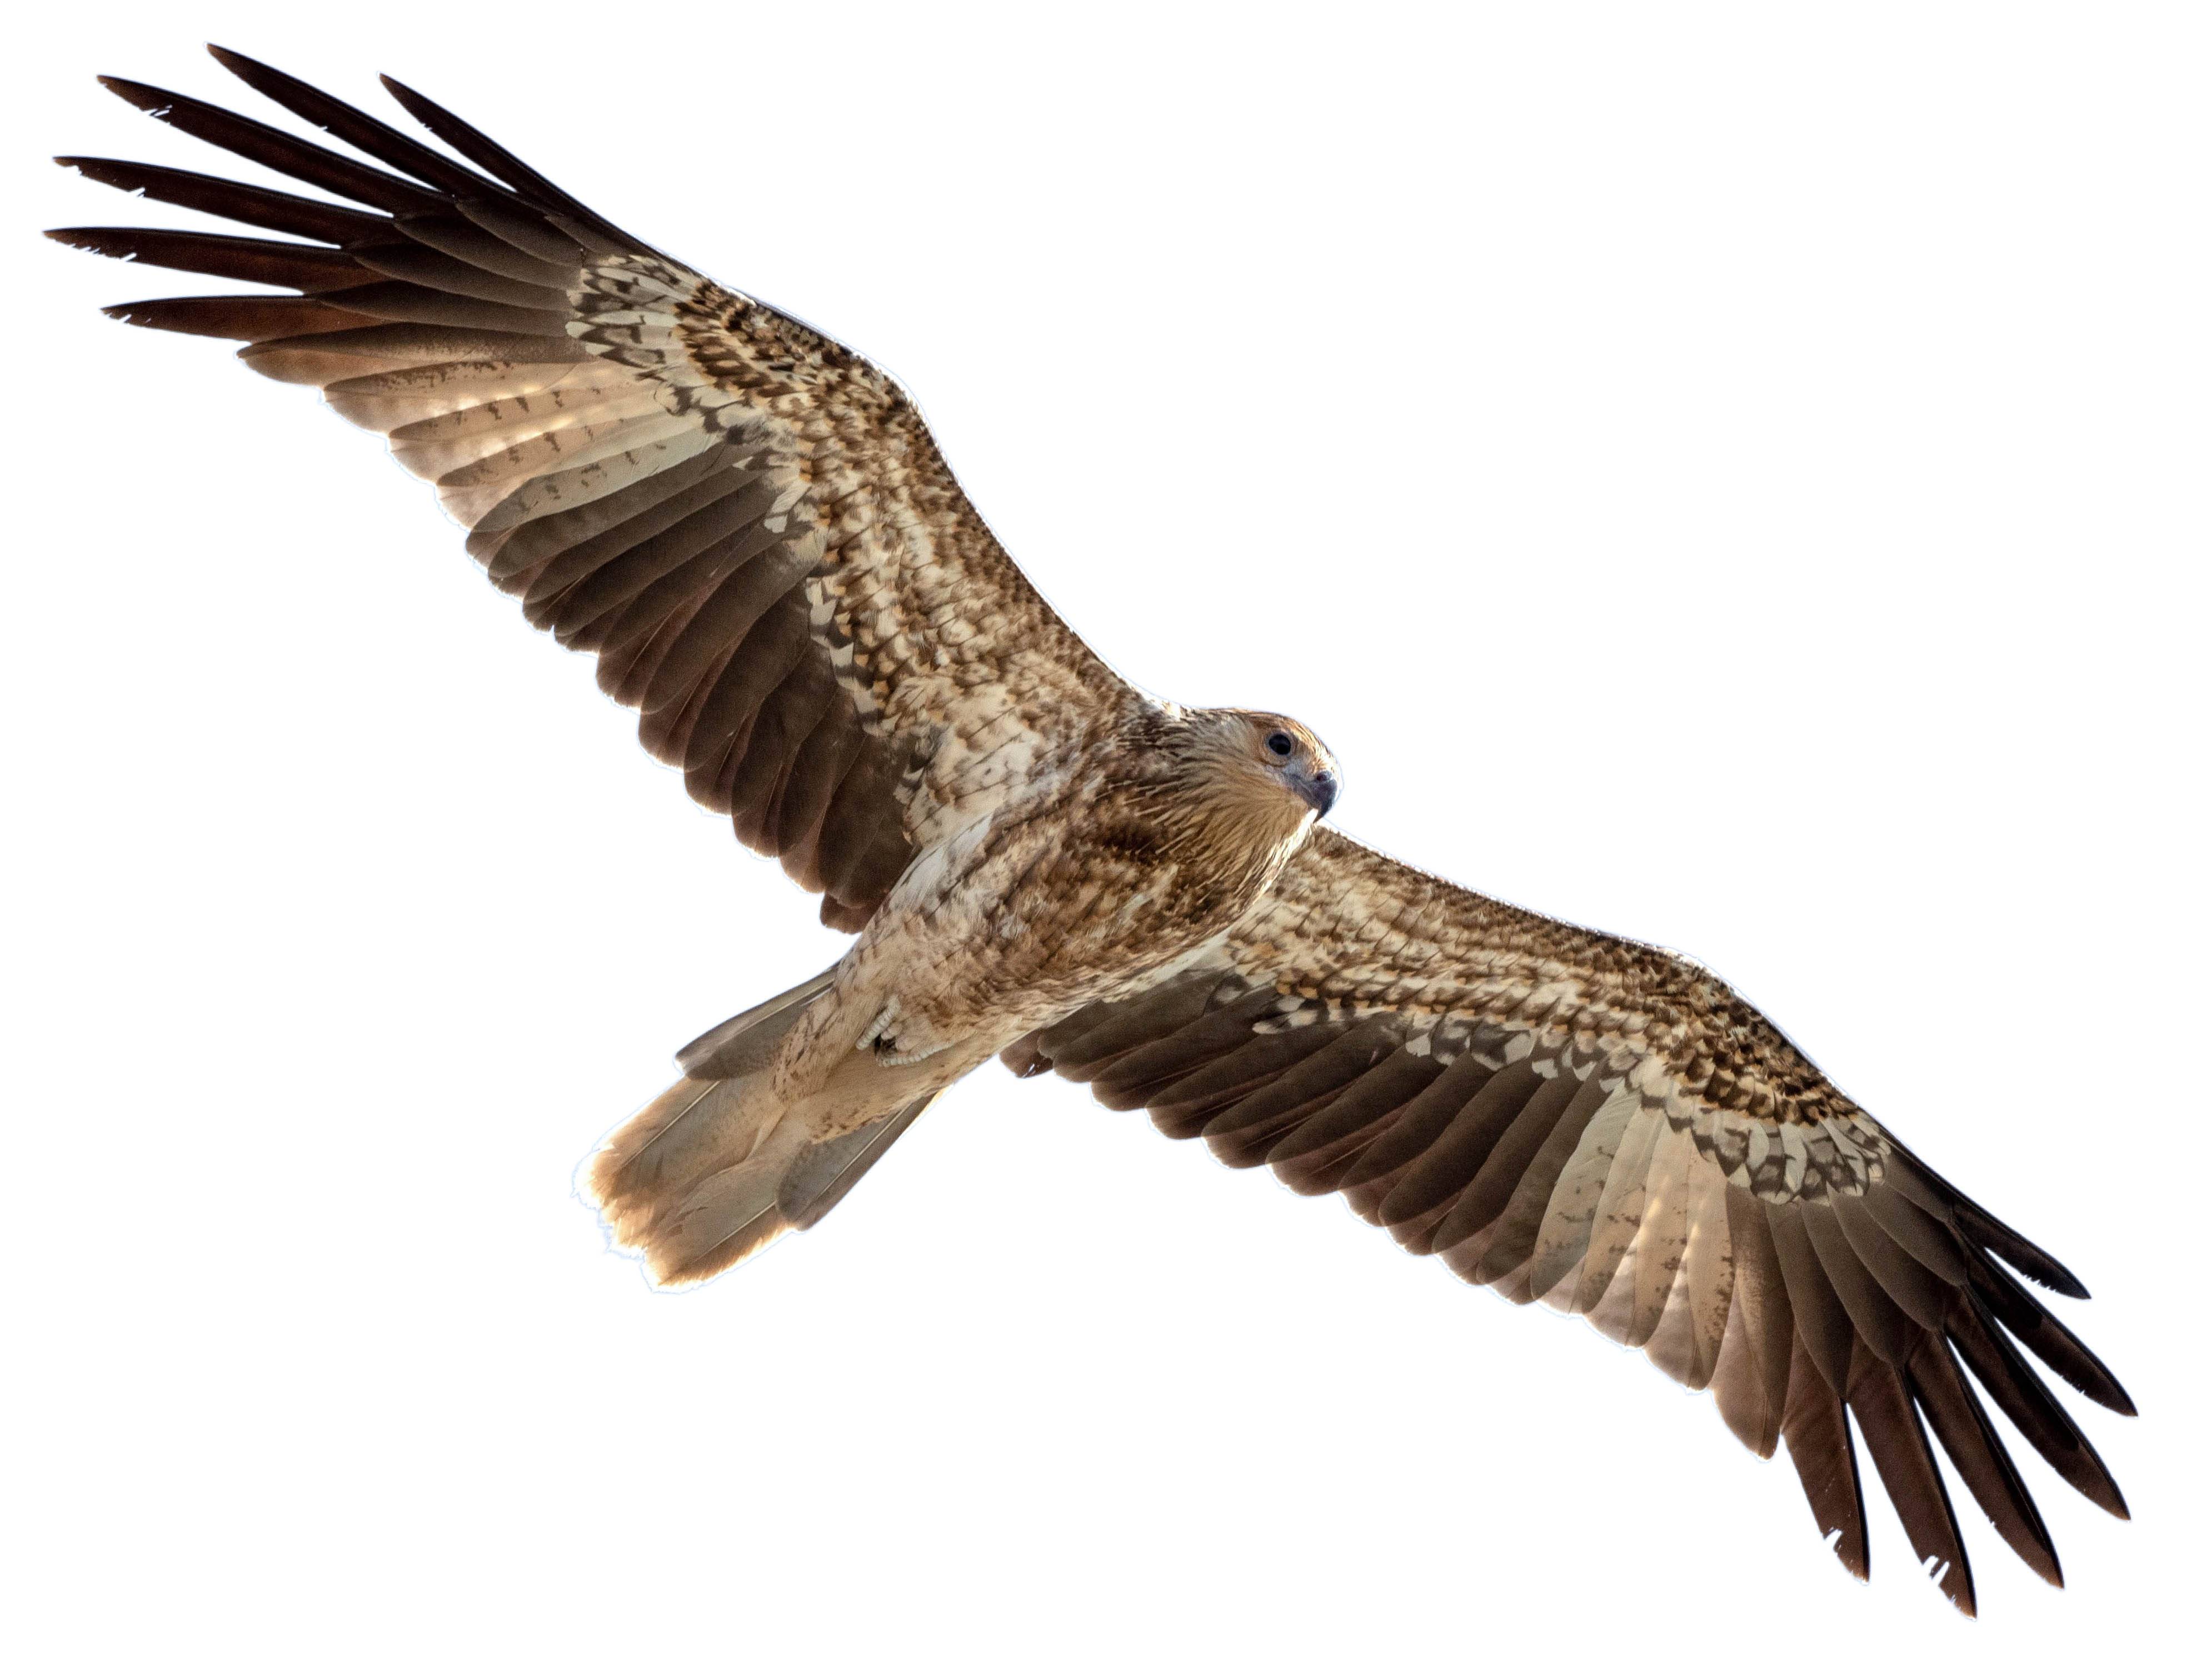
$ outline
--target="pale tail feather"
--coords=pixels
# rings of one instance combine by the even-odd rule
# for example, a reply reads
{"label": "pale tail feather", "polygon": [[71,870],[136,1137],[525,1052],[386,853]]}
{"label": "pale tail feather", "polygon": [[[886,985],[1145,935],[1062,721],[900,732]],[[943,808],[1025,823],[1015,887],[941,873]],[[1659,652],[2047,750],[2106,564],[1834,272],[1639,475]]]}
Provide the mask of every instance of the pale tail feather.
{"label": "pale tail feather", "polygon": [[[621,1248],[638,1251],[655,1281],[665,1285],[696,1282],[733,1267],[788,1231],[811,1226],[830,1210],[927,1105],[935,1090],[910,1099],[895,1094],[883,1112],[843,1134],[823,1135],[820,1120],[832,1103],[850,1106],[849,1085],[816,1098],[782,1101],[769,1084],[781,1041],[830,981],[827,973],[712,1030],[681,1052],[688,1074],[611,1136],[586,1168],[584,1185]],[[897,1089],[912,1082],[870,1066],[876,1076],[858,1076],[864,1057],[841,1070],[854,1082]]]}

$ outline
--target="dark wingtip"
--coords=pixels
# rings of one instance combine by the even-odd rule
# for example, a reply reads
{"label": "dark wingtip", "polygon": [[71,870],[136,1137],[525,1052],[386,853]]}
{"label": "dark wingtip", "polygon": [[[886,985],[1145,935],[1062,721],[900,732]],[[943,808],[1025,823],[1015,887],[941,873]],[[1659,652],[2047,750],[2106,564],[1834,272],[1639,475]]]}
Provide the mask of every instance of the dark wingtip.
{"label": "dark wingtip", "polygon": [[266,95],[276,96],[264,83],[271,80],[287,83],[293,79],[270,66],[247,55],[210,42],[205,49],[227,71]]}
{"label": "dark wingtip", "polygon": [[2081,1300],[2089,1299],[2091,1293],[2083,1283],[2062,1264],[2046,1255],[2042,1257],[2042,1264],[2051,1274],[2045,1286],[2055,1293]]}
{"label": "dark wingtip", "polygon": [[386,92],[398,102],[411,118],[436,132],[441,117],[454,119],[440,106],[404,82],[387,74],[380,73],[378,79]]}
{"label": "dark wingtip", "polygon": [[2023,1275],[2052,1292],[2075,1299],[2087,1299],[2090,1294],[2080,1279],[2049,1253],[1972,1201],[1956,1194],[1959,1224],[1967,1237],[2002,1260]]}
{"label": "dark wingtip", "polygon": [[75,155],[57,155],[51,158],[56,165],[72,171],[94,182],[113,185],[134,193],[139,193],[138,186],[116,184],[115,173],[117,164],[105,158]]}
{"label": "dark wingtip", "polygon": [[2089,1299],[2090,1292],[2081,1281],[2054,1257],[2016,1236],[1984,1237],[1978,1241],[2024,1276],[2052,1293],[2079,1300]]}
{"label": "dark wingtip", "polygon": [[227,71],[258,92],[283,101],[268,82],[289,82],[292,78],[253,58],[214,43],[208,43],[205,50]]}
{"label": "dark wingtip", "polygon": [[[1996,1229],[2006,1237],[1986,1242],[1987,1247],[2027,1277],[2054,1293],[2078,1300],[2088,1300],[2091,1293],[2077,1276],[2049,1253],[2023,1239],[2000,1223],[1995,1223]],[[1994,1219],[1984,1216],[1976,1218],[1987,1222]]]}
{"label": "dark wingtip", "polygon": [[1850,1577],[1862,1583],[1870,1583],[1869,1565],[1863,1548],[1854,1553],[1847,1546],[1847,1540],[1839,1532],[1831,1543],[1832,1553],[1838,1562]]}
{"label": "dark wingtip", "polygon": [[2094,1364],[2091,1376],[2078,1381],[2068,1379],[2087,1398],[2118,1415],[2128,1418],[2138,1417],[2139,1412],[2130,1395],[2106,1365],[2083,1348],[2082,1352]]}
{"label": "dark wingtip", "polygon": [[2060,1471],[2081,1494],[2099,1508],[2121,1522],[2133,1519],[2129,1504],[2095,1448],[2077,1434],[2077,1441],[2089,1467],[2076,1472],[2083,1478],[2077,1480],[2073,1474]]}
{"label": "dark wingtip", "polygon": [[122,77],[102,75],[97,77],[100,84],[110,92],[137,107],[156,115],[174,99],[174,95],[162,89]]}

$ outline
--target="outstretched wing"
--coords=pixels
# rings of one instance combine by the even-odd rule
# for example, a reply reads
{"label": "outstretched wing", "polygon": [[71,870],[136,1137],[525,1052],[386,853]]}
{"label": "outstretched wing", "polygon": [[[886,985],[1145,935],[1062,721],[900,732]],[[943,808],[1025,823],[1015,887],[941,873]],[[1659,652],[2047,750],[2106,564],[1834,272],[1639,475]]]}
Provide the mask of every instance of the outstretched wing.
{"label": "outstretched wing", "polygon": [[61,161],[100,182],[302,240],[116,228],[56,230],[56,239],[101,253],[296,291],[148,301],[108,309],[139,325],[246,341],[244,361],[274,379],[316,385],[341,415],[387,435],[394,456],[434,484],[490,577],[565,645],[597,653],[601,686],[641,713],[641,739],[657,757],[682,768],[696,799],[732,817],[739,837],[823,896],[823,921],[856,930],[917,852],[1017,789],[1038,760],[1133,694],[1054,615],[999,545],[958,487],[910,400],[875,366],[764,304],[715,284],[618,229],[435,104],[387,80],[403,106],[482,173],[251,58],[210,49],[258,91],[398,173],[362,162],[196,100],[125,81],[106,85],[175,127],[358,205],[350,207],[158,167],[74,156]]}
{"label": "outstretched wing", "polygon": [[1025,1039],[1004,1056],[1020,1074],[1058,1070],[1119,1109],[1146,1107],[1169,1135],[1203,1138],[1231,1165],[1266,1164],[1301,1193],[1344,1192],[1358,1214],[1478,1284],[1579,1313],[1689,1387],[1711,1389],[1729,1426],[1761,1457],[1786,1442],[1818,1522],[1855,1575],[1866,1576],[1867,1547],[1853,1422],[1920,1558],[1948,1563],[1943,1589],[1971,1613],[1972,1583],[1928,1427],[2007,1542],[2051,1583],[2060,1571],[2045,1527],[1978,1397],[1970,1374],[2043,1456],[2092,1502],[2124,1516],[2124,1501],[2095,1453],[2014,1343],[2101,1405],[2133,1413],[2112,1375],[1998,1262],[2068,1296],[2087,1294],[2062,1266],[1946,1183],[1837,1090],[1759,1012],[1686,958],[1517,909],[1440,881],[1323,829],[1295,856],[1274,890],[1200,964],[1152,992],[1089,1007]]}

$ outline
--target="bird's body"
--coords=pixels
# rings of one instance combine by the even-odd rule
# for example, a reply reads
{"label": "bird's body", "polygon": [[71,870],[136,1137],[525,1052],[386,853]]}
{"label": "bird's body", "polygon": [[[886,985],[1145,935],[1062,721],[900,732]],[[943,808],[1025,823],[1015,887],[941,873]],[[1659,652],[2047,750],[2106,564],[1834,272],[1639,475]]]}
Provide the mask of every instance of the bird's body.
{"label": "bird's body", "polygon": [[308,384],[435,487],[489,576],[565,645],[597,653],[601,685],[639,712],[645,745],[821,901],[824,923],[858,936],[836,966],[685,1048],[683,1076],[592,1158],[587,1183],[615,1237],[663,1284],[707,1279],[827,1213],[939,1093],[996,1053],[1024,1077],[1054,1071],[1305,1193],[1344,1193],[1356,1212],[1474,1282],[1574,1312],[1717,1401],[1730,1428],[1761,1457],[1787,1443],[1819,1523],[1855,1572],[1867,1565],[1855,1426],[1919,1554],[1954,1564],[1946,1592],[1970,1609],[1973,1590],[1929,1431],[2009,1545],[2055,1583],[2057,1554],[1980,1395],[2093,1502],[2124,1515],[2118,1486],[2015,1344],[2099,1403],[2133,1409],[2112,1375],[2007,1271],[2081,1295],[2067,1270],[1935,1174],[1726,985],[1685,957],[1508,906],[1395,861],[1319,823],[1337,796],[1334,761],[1309,730],[1285,716],[1177,707],[1124,683],[1044,604],[967,501],[908,396],[869,362],[760,301],[716,284],[614,226],[435,104],[393,84],[395,96],[472,167],[249,58],[216,54],[248,83],[382,165],[370,166],[192,100],[125,82],[112,88],[177,126],[342,198],[343,204],[131,162],[69,157],[88,177],[293,240],[102,228],[52,233],[77,246],[295,290],[148,301],[112,309],[135,323],[244,341],[244,360],[273,379]]}
{"label": "bird's body", "polygon": [[1316,776],[1333,793],[1333,775],[1311,734],[1283,717],[1149,703],[1053,757],[1037,785],[1007,799],[957,797],[938,811],[955,816],[886,894],[849,950],[768,1047],[753,1036],[741,1066],[722,1046],[712,1049],[720,1091],[701,1094],[679,1085],[595,1161],[590,1185],[623,1245],[639,1249],[664,1284],[712,1276],[775,1237],[804,1210],[781,1185],[789,1169],[828,1146],[883,1148],[864,1137],[921,1105],[995,1053],[1088,1006],[1146,992],[1176,975],[1261,901],[1313,826],[1317,811],[1300,789]]}
{"label": "bird's body", "polygon": [[[900,1008],[889,1030],[900,1060],[910,1060],[971,1033],[988,1030],[994,1051],[1090,1002],[1139,989],[1236,922],[1263,896],[1314,825],[1315,811],[1237,751],[1258,747],[1267,729],[1294,731],[1285,719],[1154,705],[1054,762],[1039,786],[963,820],[908,869],[848,954],[857,983],[884,984]],[[1236,749],[1188,741],[1208,725],[1252,739]]]}

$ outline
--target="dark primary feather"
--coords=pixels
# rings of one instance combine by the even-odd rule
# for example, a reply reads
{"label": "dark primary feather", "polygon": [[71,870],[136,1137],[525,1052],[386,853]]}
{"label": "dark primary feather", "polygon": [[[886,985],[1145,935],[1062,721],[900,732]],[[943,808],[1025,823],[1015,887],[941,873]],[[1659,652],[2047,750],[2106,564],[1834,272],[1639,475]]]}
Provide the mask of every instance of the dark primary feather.
{"label": "dark primary feather", "polygon": [[1856,1577],[1867,1579],[1870,1570],[1864,1504],[1850,1421],[1838,1392],[1814,1365],[1802,1342],[1793,1352],[1782,1425],[1808,1503],[1824,1537],[1833,1538],[1840,1563]]}
{"label": "dark primary feather", "polygon": [[56,161],[94,181],[155,201],[213,215],[283,234],[337,245],[381,234],[388,221],[380,216],[265,188],[154,165],[93,157],[61,156]]}
{"label": "dark primary feather", "polygon": [[380,84],[416,119],[459,152],[514,188],[530,202],[573,217],[578,224],[596,228],[617,246],[640,246],[629,235],[559,188],[477,130],[440,106],[389,76],[380,76]]}
{"label": "dark primary feather", "polygon": [[442,203],[438,192],[318,147],[272,127],[191,98],[121,77],[101,76],[100,83],[126,101],[181,131],[280,173],[389,214],[436,210]]}
{"label": "dark primary feather", "polygon": [[210,45],[210,54],[248,86],[331,135],[438,191],[463,198],[501,193],[483,178],[397,130],[292,76],[232,50]]}
{"label": "dark primary feather", "polygon": [[81,249],[150,265],[296,289],[307,294],[359,285],[363,268],[355,257],[338,249],[237,236],[118,227],[79,227],[47,232],[52,239]]}

